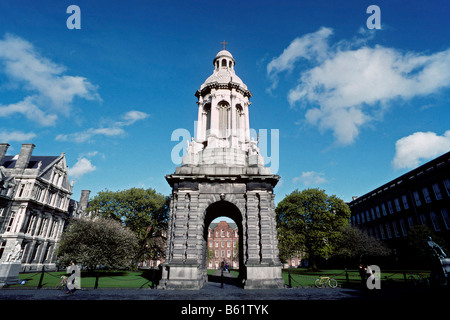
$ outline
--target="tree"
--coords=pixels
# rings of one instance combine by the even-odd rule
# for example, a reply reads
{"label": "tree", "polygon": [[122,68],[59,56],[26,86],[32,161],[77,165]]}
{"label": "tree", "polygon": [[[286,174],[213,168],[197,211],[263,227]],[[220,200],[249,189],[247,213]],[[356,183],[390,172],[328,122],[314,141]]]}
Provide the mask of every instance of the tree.
{"label": "tree", "polygon": [[62,235],[61,239],[58,244],[56,253],[61,263],[68,265],[74,260],[86,267],[92,272],[99,265],[111,268],[129,267],[132,261],[135,256],[137,247],[137,239],[134,233],[120,223],[111,219],[100,217],[87,219],[73,219]]}
{"label": "tree", "polygon": [[314,189],[307,189],[302,191],[295,190],[291,194],[286,196],[277,206],[276,211],[277,228],[280,234],[280,244],[288,244],[286,247],[280,246],[280,251],[286,257],[297,253],[300,249],[304,249],[309,261],[309,268],[316,268],[315,262],[318,257],[328,258],[332,253],[339,236],[341,227],[349,224],[350,210],[344,201],[333,195],[329,197],[324,190]]}
{"label": "tree", "polygon": [[358,260],[358,263],[363,263],[364,258],[386,256],[390,254],[391,250],[386,247],[382,242],[375,239],[359,229],[351,227],[349,224],[341,228],[341,234],[338,241],[337,241],[335,254],[340,257]]}
{"label": "tree", "polygon": [[106,217],[110,217],[122,223],[137,235],[139,242],[139,248],[136,259],[140,260],[153,259],[157,259],[164,256],[164,249],[168,224],[169,206],[170,198],[158,193],[153,189],[132,188],[126,190],[113,192],[107,190],[99,192],[90,202],[89,210]]}

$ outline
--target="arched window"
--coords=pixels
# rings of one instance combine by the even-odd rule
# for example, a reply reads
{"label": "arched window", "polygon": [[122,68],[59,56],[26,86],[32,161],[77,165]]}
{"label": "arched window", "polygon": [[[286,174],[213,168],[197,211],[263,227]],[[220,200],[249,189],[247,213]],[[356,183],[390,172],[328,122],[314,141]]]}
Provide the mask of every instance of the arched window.
{"label": "arched window", "polygon": [[231,70],[232,65],[232,61],[229,61],[229,67]]}
{"label": "arched window", "polygon": [[227,66],[226,59],[222,59],[222,67],[226,67]]}
{"label": "arched window", "polygon": [[205,129],[207,133],[211,128],[211,105],[212,104],[208,103],[204,105],[203,110],[203,111],[206,116],[206,127]]}
{"label": "arched window", "polygon": [[231,109],[229,104],[225,101],[221,101],[218,105],[219,113],[219,136],[222,137],[227,137],[228,135],[228,131],[231,127]]}
{"label": "arched window", "polygon": [[237,104],[236,107],[236,129],[240,129],[241,125],[240,127],[240,118],[243,112],[243,109],[241,105],[239,104]]}

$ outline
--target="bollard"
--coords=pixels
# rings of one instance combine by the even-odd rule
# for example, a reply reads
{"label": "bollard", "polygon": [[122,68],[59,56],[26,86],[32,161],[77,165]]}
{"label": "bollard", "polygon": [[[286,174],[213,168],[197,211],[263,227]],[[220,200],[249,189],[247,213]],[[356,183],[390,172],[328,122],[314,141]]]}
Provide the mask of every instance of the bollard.
{"label": "bollard", "polygon": [[288,284],[289,282],[288,287],[291,288],[292,288],[292,285],[291,281],[292,283],[291,278],[290,270],[288,267]]}
{"label": "bollard", "polygon": [[99,270],[97,270],[96,278],[94,288],[95,289],[99,288],[98,287],[99,274]]}
{"label": "bollard", "polygon": [[349,278],[347,268],[345,268],[346,278],[347,285],[349,282]]}
{"label": "bollard", "polygon": [[45,270],[45,266],[43,264],[40,278],[38,285],[38,287],[36,288],[41,289],[42,287],[42,283],[44,275]]}

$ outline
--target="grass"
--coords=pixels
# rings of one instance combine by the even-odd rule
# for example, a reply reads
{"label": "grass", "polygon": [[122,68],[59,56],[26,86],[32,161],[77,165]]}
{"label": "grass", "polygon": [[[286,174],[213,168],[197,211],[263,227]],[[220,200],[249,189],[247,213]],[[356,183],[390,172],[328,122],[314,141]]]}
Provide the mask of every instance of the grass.
{"label": "grass", "polygon": [[[152,286],[152,276],[151,272],[143,271],[99,271],[98,288],[148,288]],[[55,288],[61,280],[61,276],[68,275],[64,272],[45,272],[42,281],[42,288]],[[24,273],[19,275],[19,279],[27,281],[24,285],[14,285],[14,287],[20,286],[29,287],[37,287],[40,281],[41,273]],[[81,274],[81,288],[95,288],[96,274],[90,274],[83,271]]]}
{"label": "grass", "polygon": [[[339,285],[345,287],[360,286],[361,280],[358,270],[353,270],[333,269],[317,271],[309,271],[304,268],[293,268],[289,270],[292,279],[291,283],[292,287],[314,287],[314,281],[321,276],[329,276],[337,280]],[[150,288],[152,285],[152,275],[151,271],[99,271],[98,288]],[[429,272],[425,271],[416,270],[404,272],[397,270],[381,270],[381,280],[382,285],[404,285],[408,283],[404,278],[409,279],[410,273],[415,274],[420,274],[429,278]],[[62,276],[67,274],[63,271],[59,272],[45,272],[42,281],[42,288],[55,288],[60,281]],[[41,272],[37,273],[23,273],[19,275],[19,278],[26,281],[24,285],[15,285],[11,287],[38,287],[41,276]],[[96,275],[83,271],[81,274],[81,288],[95,288]],[[282,276],[287,286],[289,283],[289,276],[288,269],[283,269]],[[239,273],[235,270],[231,270],[232,274],[238,277]],[[211,275],[217,270],[208,270],[206,274]]]}
{"label": "grass", "polygon": [[[322,276],[328,276],[337,280],[340,286],[348,287],[359,286],[361,283],[361,278],[357,269],[351,270],[335,269],[315,271],[309,271],[304,268],[297,268],[295,269],[283,269],[282,275],[285,282],[288,286],[289,280],[289,270],[292,278],[291,283],[292,287],[315,287],[314,281]],[[430,275],[428,271],[414,270],[406,271],[406,275],[403,271],[397,270],[381,270],[381,284],[392,286],[393,285],[403,285],[408,282],[404,278],[409,279],[410,273],[415,274],[420,274],[426,277]]]}

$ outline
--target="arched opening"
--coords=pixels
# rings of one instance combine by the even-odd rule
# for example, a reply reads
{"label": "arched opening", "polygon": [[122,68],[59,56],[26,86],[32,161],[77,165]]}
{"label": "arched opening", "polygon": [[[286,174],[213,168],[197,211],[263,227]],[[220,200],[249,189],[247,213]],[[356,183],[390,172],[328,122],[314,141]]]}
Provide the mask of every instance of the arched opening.
{"label": "arched opening", "polygon": [[[243,256],[243,232],[242,215],[239,209],[233,204],[227,201],[222,200],[211,204],[206,210],[204,222],[204,230],[203,237],[204,243],[203,248],[204,252],[203,257],[203,266],[206,274],[208,270],[217,270],[218,267],[221,267],[221,263],[228,264],[230,270],[233,270],[231,277],[227,277],[227,283],[241,286],[246,275]],[[232,220],[225,221],[226,224],[219,222],[211,223],[220,217],[225,217]],[[209,275],[209,281],[217,282],[221,281],[220,277]],[[235,278],[236,272],[238,272],[237,278]],[[237,232],[237,237],[234,233]]]}
{"label": "arched opening", "polygon": [[230,106],[228,102],[222,100],[218,103],[219,119],[219,137],[223,138],[227,138],[229,136],[231,125],[231,110]]}
{"label": "arched opening", "polygon": [[227,62],[226,59],[222,59],[222,67],[226,67],[227,66]]}

